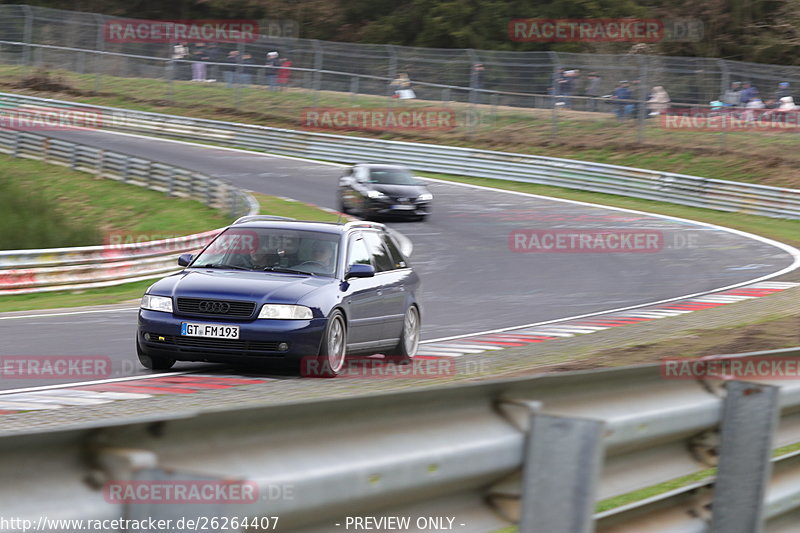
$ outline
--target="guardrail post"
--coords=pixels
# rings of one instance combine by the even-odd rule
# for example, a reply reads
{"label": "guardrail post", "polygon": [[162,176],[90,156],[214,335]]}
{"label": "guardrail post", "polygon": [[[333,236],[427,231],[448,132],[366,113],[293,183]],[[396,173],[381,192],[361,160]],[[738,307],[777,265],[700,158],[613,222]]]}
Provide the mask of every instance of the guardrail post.
{"label": "guardrail post", "polygon": [[730,380],[726,385],[727,394],[724,402],[721,423],[720,454],[718,472],[714,486],[710,533],[760,533],[763,529],[764,500],[771,471],[772,442],[779,415],[779,387]]}
{"label": "guardrail post", "polygon": [[14,157],[18,157],[20,140],[19,141],[20,133],[16,131],[14,131],[13,137],[13,141],[11,155]]}
{"label": "guardrail post", "polygon": [[230,214],[232,217],[236,217],[237,197],[237,195],[230,190],[230,188],[229,187],[227,192],[230,194]]}
{"label": "guardrail post", "polygon": [[213,202],[212,189],[212,183],[211,179],[207,176],[203,176],[205,183],[205,196],[206,198],[205,202],[210,208]]}
{"label": "guardrail post", "polygon": [[604,421],[545,415],[534,412],[530,415],[529,431],[525,449],[525,462],[522,485],[520,533],[553,533],[557,532],[588,533],[593,532],[593,516],[595,505],[595,491],[602,463],[602,438],[605,425]]}
{"label": "guardrail post", "polygon": [[74,144],[71,144],[70,153],[70,169],[76,169],[77,165],[77,153],[78,145]]}
{"label": "guardrail post", "polygon": [[353,76],[351,79],[350,88],[350,92],[354,101],[359,91],[359,84],[360,80],[357,76]]}
{"label": "guardrail post", "polygon": [[125,156],[123,163],[122,174],[122,182],[127,183],[129,179],[129,174],[130,156]]}
{"label": "guardrail post", "polygon": [[167,183],[167,187],[166,196],[173,196],[174,189],[175,175],[175,167],[170,167],[168,172]]}
{"label": "guardrail post", "polygon": [[99,179],[103,177],[104,161],[105,160],[104,155],[104,150],[98,150],[98,157],[96,163],[96,175]]}

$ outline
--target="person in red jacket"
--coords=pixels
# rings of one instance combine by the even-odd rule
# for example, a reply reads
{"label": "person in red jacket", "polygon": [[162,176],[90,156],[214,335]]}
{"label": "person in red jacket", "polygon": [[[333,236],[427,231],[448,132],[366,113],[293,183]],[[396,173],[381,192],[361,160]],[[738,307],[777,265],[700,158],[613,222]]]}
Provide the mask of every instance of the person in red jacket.
{"label": "person in red jacket", "polygon": [[280,90],[288,86],[289,80],[291,73],[290,67],[292,66],[291,60],[287,58],[282,58],[278,75],[278,83]]}

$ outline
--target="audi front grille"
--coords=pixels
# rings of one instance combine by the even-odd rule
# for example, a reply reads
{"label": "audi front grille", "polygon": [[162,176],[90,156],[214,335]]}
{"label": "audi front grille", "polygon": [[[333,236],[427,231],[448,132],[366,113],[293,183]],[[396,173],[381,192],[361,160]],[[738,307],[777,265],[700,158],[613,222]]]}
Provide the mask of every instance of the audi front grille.
{"label": "audi front grille", "polygon": [[251,302],[197,298],[177,298],[177,308],[179,313],[201,316],[209,316],[247,318],[252,316],[256,306],[255,302]]}

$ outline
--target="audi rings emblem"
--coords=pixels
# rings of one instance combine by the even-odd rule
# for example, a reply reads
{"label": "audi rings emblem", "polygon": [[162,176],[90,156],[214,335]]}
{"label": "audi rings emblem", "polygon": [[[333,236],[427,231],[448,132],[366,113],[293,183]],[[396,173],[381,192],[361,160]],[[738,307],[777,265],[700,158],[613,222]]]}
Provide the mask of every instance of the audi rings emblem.
{"label": "audi rings emblem", "polygon": [[226,302],[214,301],[201,301],[198,305],[198,309],[200,312],[214,314],[227,314],[230,310],[230,304]]}

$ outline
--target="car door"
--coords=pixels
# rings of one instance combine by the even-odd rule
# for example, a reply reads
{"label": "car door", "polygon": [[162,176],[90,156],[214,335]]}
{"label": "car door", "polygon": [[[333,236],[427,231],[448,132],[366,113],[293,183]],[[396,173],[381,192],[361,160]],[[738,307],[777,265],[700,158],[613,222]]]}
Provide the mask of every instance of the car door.
{"label": "car door", "polygon": [[369,172],[368,168],[361,166],[355,166],[353,170],[352,191],[354,207],[362,213],[367,212],[368,196],[371,189],[370,183]]}
{"label": "car door", "polygon": [[[382,337],[384,315],[382,307],[383,303],[383,294],[380,276],[366,278],[352,278],[345,281],[346,293],[343,299],[345,312],[348,318],[348,343],[354,351],[366,349],[376,344]],[[367,264],[372,265],[372,255],[360,232],[355,232],[350,235],[347,251],[346,271],[354,264]]]}
{"label": "car door", "polygon": [[355,181],[354,168],[349,168],[342,176],[339,183],[340,191],[340,195],[342,206],[347,210],[356,209],[360,207],[361,201],[355,190]]}
{"label": "car door", "polygon": [[410,272],[404,262],[397,262],[390,252],[384,240],[383,234],[377,231],[364,231],[363,235],[372,257],[372,261],[376,269],[376,277],[380,282],[383,299],[381,303],[380,311],[383,316],[382,339],[391,344],[400,337],[402,330],[407,298],[406,292],[405,281]]}

